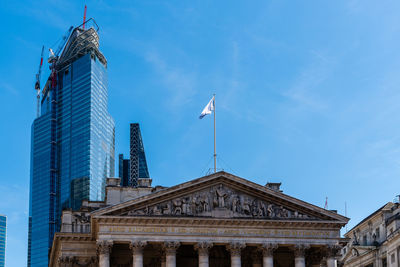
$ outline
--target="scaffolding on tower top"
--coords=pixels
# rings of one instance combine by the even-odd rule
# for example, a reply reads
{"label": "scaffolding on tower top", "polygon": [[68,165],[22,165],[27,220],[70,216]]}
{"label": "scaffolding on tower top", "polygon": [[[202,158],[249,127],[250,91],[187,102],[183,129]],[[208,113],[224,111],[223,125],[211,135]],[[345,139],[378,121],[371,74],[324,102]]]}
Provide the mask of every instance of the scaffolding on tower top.
{"label": "scaffolding on tower top", "polygon": [[96,56],[105,67],[107,66],[107,61],[103,54],[99,51],[99,37],[98,33],[99,28],[94,19],[92,18],[83,23],[83,24],[75,28],[71,34],[58,60],[57,64],[57,68],[60,69],[69,64],[76,59],[91,52],[95,54]]}

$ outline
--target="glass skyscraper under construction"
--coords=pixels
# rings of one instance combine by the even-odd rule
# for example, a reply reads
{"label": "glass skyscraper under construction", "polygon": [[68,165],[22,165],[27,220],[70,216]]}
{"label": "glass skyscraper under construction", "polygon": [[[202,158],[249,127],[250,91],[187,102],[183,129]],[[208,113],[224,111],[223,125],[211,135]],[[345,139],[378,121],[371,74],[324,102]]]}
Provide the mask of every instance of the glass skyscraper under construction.
{"label": "glass skyscraper under construction", "polygon": [[69,208],[78,210],[83,199],[95,201],[103,200],[105,195],[105,185],[106,177],[114,177],[114,122],[107,110],[107,61],[98,48],[99,42],[97,25],[93,23],[76,28],[70,33],[58,56],[57,51],[51,60],[52,72],[43,90],[41,101],[41,115],[33,121],[32,130],[31,153],[31,167],[29,223],[28,266],[47,266],[49,253],[55,232],[60,230],[60,218],[62,209]]}

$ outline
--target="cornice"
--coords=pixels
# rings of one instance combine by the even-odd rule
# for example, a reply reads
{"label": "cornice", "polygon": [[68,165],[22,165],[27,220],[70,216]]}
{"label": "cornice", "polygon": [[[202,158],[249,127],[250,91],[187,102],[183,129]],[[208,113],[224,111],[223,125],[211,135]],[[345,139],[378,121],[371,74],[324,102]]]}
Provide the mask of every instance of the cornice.
{"label": "cornice", "polygon": [[338,230],[341,228],[341,223],[333,221],[291,220],[269,220],[249,218],[223,218],[201,217],[182,217],[152,216],[154,217],[146,216],[110,216],[106,215],[104,216],[100,216],[93,218],[93,222],[97,225],[102,224],[126,224],[133,225],[131,224],[141,225],[182,226],[196,226],[211,227],[209,226],[218,227],[225,226],[234,227],[249,227],[258,228],[273,227],[285,229],[290,228],[299,228],[304,229],[308,228],[312,229],[319,228],[317,229]]}
{"label": "cornice", "polygon": [[55,236],[55,240],[66,241],[68,241],[91,242],[93,241],[92,234],[90,233],[84,233],[86,234],[78,233],[56,233]]}

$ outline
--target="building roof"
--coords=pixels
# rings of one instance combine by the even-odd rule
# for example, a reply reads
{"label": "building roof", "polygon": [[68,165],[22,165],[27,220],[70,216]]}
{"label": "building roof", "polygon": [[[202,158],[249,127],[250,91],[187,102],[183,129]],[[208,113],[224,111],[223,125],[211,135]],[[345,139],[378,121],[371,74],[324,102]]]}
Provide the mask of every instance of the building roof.
{"label": "building roof", "polygon": [[383,210],[389,205],[391,206],[394,204],[391,202],[389,202],[385,204],[374,212],[365,218],[352,228],[346,233],[345,232],[345,236],[349,233],[353,231],[354,229],[358,227],[362,224],[370,219]]}

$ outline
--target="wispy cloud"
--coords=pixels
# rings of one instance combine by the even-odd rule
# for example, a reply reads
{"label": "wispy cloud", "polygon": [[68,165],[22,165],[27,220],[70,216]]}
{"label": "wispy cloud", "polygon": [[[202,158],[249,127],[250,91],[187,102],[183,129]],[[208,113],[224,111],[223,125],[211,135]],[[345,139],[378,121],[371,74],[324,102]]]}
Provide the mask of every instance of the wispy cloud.
{"label": "wispy cloud", "polygon": [[312,59],[310,63],[300,71],[299,75],[295,79],[292,85],[288,90],[281,94],[296,103],[298,108],[303,108],[317,110],[322,110],[328,108],[328,104],[320,95],[322,94],[317,90],[321,90],[321,85],[329,76],[332,71],[334,61],[328,57],[324,55],[321,52],[312,50],[310,54],[312,55]]}
{"label": "wispy cloud", "polygon": [[168,89],[169,94],[169,98],[166,102],[168,107],[172,110],[179,108],[191,102],[193,98],[196,93],[196,77],[195,73],[186,71],[180,67],[176,67],[169,65],[167,61],[160,56],[157,52],[153,51],[151,52],[147,52],[145,57],[146,61],[152,65],[158,73],[162,81]]}
{"label": "wispy cloud", "polygon": [[4,92],[8,94],[11,94],[15,96],[19,96],[20,94],[19,92],[15,87],[8,83],[3,82],[1,83],[0,84],[0,89],[3,93]]}

